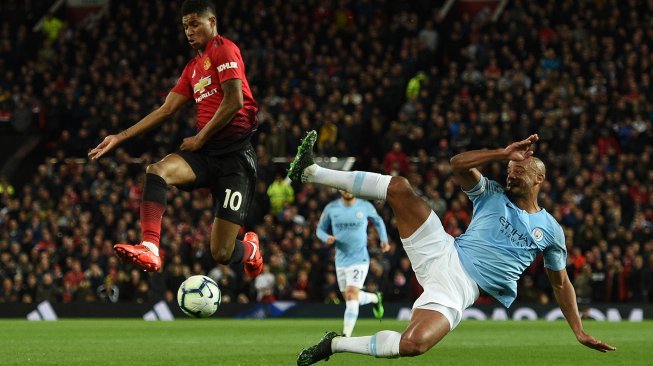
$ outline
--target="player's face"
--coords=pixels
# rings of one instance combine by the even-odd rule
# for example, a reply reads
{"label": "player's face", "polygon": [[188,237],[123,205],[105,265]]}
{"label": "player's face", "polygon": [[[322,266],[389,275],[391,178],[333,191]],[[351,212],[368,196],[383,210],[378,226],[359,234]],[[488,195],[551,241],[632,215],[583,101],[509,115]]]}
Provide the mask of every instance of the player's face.
{"label": "player's face", "polygon": [[530,160],[520,161],[521,162],[511,161],[509,162],[507,170],[506,187],[509,193],[516,195],[524,195],[530,192],[536,181],[536,175],[534,170],[530,165]]}
{"label": "player's face", "polygon": [[203,49],[211,38],[215,35],[214,31],[216,23],[216,19],[215,16],[208,14],[202,14],[192,13],[187,15],[183,16],[182,21],[186,36],[192,48],[198,50]]}
{"label": "player's face", "polygon": [[342,190],[338,191],[340,192],[341,196],[344,200],[349,201],[353,199],[354,199],[354,195],[348,192]]}

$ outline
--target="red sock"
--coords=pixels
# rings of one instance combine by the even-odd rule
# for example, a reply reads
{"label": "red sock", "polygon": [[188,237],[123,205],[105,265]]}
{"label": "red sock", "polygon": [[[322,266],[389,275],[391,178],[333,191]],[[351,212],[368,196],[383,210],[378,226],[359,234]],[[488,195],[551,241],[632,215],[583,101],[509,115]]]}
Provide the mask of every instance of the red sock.
{"label": "red sock", "polygon": [[142,239],[143,241],[147,241],[155,244],[159,246],[161,226],[162,217],[165,211],[166,207],[158,203],[150,201],[143,201],[141,205],[141,217]]}

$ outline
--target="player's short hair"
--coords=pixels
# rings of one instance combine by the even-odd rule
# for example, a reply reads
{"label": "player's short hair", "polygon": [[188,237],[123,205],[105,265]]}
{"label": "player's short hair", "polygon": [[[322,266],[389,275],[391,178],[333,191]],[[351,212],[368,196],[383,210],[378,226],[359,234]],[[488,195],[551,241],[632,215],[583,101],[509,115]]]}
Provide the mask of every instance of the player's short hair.
{"label": "player's short hair", "polygon": [[184,16],[195,13],[199,15],[209,14],[216,16],[216,10],[215,6],[212,1],[208,0],[185,0],[182,5],[181,10],[182,16]]}

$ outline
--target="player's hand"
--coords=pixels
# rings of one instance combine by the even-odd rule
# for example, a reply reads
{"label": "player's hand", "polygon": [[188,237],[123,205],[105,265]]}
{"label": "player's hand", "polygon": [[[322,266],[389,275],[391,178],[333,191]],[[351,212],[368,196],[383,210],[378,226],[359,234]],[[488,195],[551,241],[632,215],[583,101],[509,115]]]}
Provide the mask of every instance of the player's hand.
{"label": "player's hand", "polygon": [[590,335],[584,332],[580,333],[582,334],[577,335],[577,338],[580,343],[589,348],[591,348],[604,353],[610,351],[616,350],[616,347],[609,345],[602,341],[596,339]]}
{"label": "player's hand", "polygon": [[532,144],[539,140],[538,134],[534,134],[525,139],[521,141],[515,142],[509,145],[504,149],[504,153],[509,160],[516,161],[522,161],[529,158],[533,155]]}
{"label": "player's hand", "polygon": [[92,160],[96,160],[107,153],[113,150],[120,142],[120,138],[116,135],[110,135],[105,137],[105,138],[98,146],[93,149],[88,153],[88,157]]}
{"label": "player's hand", "polygon": [[327,237],[326,244],[328,245],[332,245],[334,244],[336,240],[335,236],[330,235]]}
{"label": "player's hand", "polygon": [[381,248],[384,253],[389,251],[391,247],[390,246],[388,242],[381,242],[380,245]]}
{"label": "player's hand", "polygon": [[196,135],[190,137],[184,138],[180,147],[181,151],[189,151],[193,152],[198,150],[202,148],[204,145],[205,141]]}

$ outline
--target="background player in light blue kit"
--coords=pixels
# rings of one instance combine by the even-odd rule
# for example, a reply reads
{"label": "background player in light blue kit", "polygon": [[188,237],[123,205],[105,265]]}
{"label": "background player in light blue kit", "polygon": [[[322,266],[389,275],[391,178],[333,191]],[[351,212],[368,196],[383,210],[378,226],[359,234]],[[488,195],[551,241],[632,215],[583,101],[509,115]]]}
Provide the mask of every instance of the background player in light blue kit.
{"label": "background player in light blue kit", "polygon": [[347,302],[344,317],[343,335],[349,337],[354,329],[359,313],[359,305],[374,303],[373,312],[376,318],[383,318],[382,296],[380,292],[372,293],[361,291],[368,273],[370,260],[367,248],[367,236],[368,218],[374,224],[379,235],[381,248],[385,253],[389,248],[387,234],[384,222],[370,202],[356,198],[350,193],[340,190],[341,198],[330,202],[325,208],[318,224],[317,237],[328,245],[336,245],[336,272],[339,288]]}
{"label": "background player in light blue kit", "polygon": [[[301,142],[297,156],[290,166],[289,177],[297,181],[317,183],[346,190],[356,196],[387,200],[394,212],[402,242],[417,278],[425,291],[414,303],[410,324],[404,332],[382,331],[368,337],[338,337],[335,332],[329,332],[317,344],[302,351],[297,360],[299,366],[309,365],[329,357],[336,352],[350,352],[385,358],[420,355],[429,350],[459,324],[464,310],[475,302],[479,295],[479,286],[506,306],[510,305],[516,297],[516,281],[538,253],[543,253],[546,270],[557,301],[564,316],[578,341],[588,347],[603,352],[612,351],[616,348],[589,335],[583,328],[576,302],[575,292],[566,272],[566,250],[561,228],[554,218],[538,205],[537,197],[546,175],[545,167],[540,159],[533,157],[532,145],[539,137],[534,135],[501,149],[468,151],[455,156],[450,160],[454,178],[474,204],[473,217],[467,232],[455,239],[445,232],[440,220],[430,208],[413,190],[409,182],[404,178],[357,171],[345,172],[326,169],[314,164],[312,151],[316,133],[312,130]],[[508,161],[508,174],[505,187],[482,176],[477,168],[493,161]]]}

